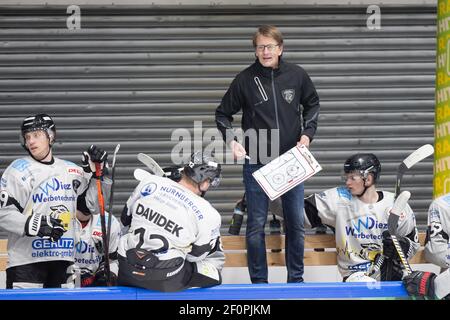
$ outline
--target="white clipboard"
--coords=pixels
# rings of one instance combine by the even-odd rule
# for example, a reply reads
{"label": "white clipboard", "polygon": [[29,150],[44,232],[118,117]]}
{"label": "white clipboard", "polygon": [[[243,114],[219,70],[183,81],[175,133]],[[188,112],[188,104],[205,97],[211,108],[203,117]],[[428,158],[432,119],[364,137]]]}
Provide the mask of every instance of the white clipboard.
{"label": "white clipboard", "polygon": [[291,149],[253,173],[255,179],[271,200],[274,200],[296,186],[322,170],[322,168],[308,149],[308,148],[303,145],[299,147],[296,146]]}

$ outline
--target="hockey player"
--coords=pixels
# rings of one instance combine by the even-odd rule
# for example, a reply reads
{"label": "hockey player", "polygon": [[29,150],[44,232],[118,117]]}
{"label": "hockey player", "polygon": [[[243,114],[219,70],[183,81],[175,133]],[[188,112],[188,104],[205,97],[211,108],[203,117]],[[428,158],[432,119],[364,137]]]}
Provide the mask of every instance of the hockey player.
{"label": "hockey player", "polygon": [[[399,208],[400,203],[394,201],[394,193],[376,190],[376,183],[380,177],[381,165],[375,154],[355,154],[346,160],[344,167],[344,180],[347,187],[337,187],[312,195],[305,200],[305,210],[308,222],[314,228],[322,223],[335,229],[338,268],[345,281],[375,281],[371,278],[378,280],[401,280],[403,273],[399,258],[389,233],[387,222],[390,211],[394,206],[397,212],[402,212],[398,226],[397,238],[407,259],[411,258],[420,246],[413,212],[407,203],[404,208]],[[380,276],[379,267],[381,267],[381,278]]]}
{"label": "hockey player", "polygon": [[[24,118],[21,128],[21,144],[30,156],[18,159],[11,163],[5,171],[1,179],[0,192],[0,227],[8,232],[8,264],[6,272],[6,288],[14,288],[59,287],[66,282],[66,268],[74,262],[74,243],[75,231],[74,219],[77,202],[79,206],[86,206],[86,201],[95,203],[97,196],[95,183],[90,183],[91,174],[87,174],[78,166],[71,162],[62,160],[53,156],[52,147],[56,138],[56,130],[55,125],[51,117],[45,114],[40,114]],[[107,156],[106,152],[92,146],[86,154],[90,161],[105,163]]]}
{"label": "hockey player", "polygon": [[424,251],[426,259],[430,262],[439,266],[446,271],[438,275],[430,272],[415,271],[410,275],[404,278],[404,282],[407,290],[410,295],[415,296],[440,299],[443,298],[450,299],[450,273],[448,268],[450,267],[450,244],[449,240],[450,228],[450,193],[435,199],[431,204],[428,213],[428,224],[426,242]]}
{"label": "hockey player", "polygon": [[[77,209],[77,221],[80,232],[80,238],[75,247],[75,264],[67,271],[71,276],[69,282],[74,281],[73,284],[76,282],[75,278],[78,271],[81,276],[80,283],[81,287],[107,286],[107,276],[105,268],[105,257],[100,218],[100,214],[91,214],[91,212],[82,212]],[[106,213],[106,221],[112,216],[111,227],[111,231],[109,243],[109,247],[110,285],[117,285],[118,266],[117,250],[119,239],[121,235],[121,226],[115,217]],[[92,208],[93,212],[97,212],[96,208]]]}
{"label": "hockey player", "polygon": [[210,186],[214,187],[218,185],[220,178],[221,166],[213,160],[203,156],[198,152],[192,155],[189,163],[184,168],[178,182],[170,179],[153,175],[141,181],[128,200],[121,217],[121,221],[124,226],[130,226],[128,233],[121,238],[119,244],[119,285],[133,286],[162,291],[177,291],[192,287],[207,287],[221,284],[221,271],[225,259],[220,242],[220,232],[221,218],[219,214],[206,200],[202,198]]}

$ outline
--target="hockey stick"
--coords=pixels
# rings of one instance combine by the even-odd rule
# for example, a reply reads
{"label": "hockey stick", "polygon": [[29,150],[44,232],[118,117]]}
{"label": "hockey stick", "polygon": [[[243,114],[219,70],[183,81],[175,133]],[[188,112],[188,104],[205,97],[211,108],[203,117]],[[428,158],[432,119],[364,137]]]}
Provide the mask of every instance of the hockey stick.
{"label": "hockey stick", "polygon": [[[111,178],[112,182],[111,187],[109,203],[109,212],[107,230],[107,244],[106,246],[108,250],[105,254],[109,256],[110,241],[111,235],[112,220],[113,214],[113,197],[114,193],[115,177],[116,162],[117,154],[120,148],[120,144],[117,144],[117,145],[114,151],[111,169]],[[110,274],[111,273],[107,273],[106,275],[107,279],[107,283],[109,284],[111,283]]]}
{"label": "hockey stick", "polygon": [[407,169],[409,169],[416,164],[434,153],[434,149],[432,145],[426,144],[416,150],[407,157],[403,161],[399,166],[397,172],[396,182],[395,189],[395,199],[399,195],[400,191],[401,182],[403,175]]}
{"label": "hockey stick", "polygon": [[403,191],[397,198],[394,203],[394,207],[391,209],[388,220],[388,230],[390,234],[395,248],[402,264],[405,268],[408,275],[412,273],[411,267],[405,256],[396,236],[397,230],[397,224],[400,216],[406,206],[409,199],[411,195],[409,191]]}
{"label": "hockey stick", "polygon": [[[395,189],[395,200],[399,197],[401,186],[402,177],[406,170],[410,168],[427,157],[433,154],[434,150],[433,146],[429,144],[426,144],[416,150],[407,157],[403,161],[399,166],[397,172],[396,182]],[[396,236],[399,217],[402,211],[398,212],[393,208],[388,218],[388,229],[391,235],[392,240],[400,259],[408,274],[412,274],[412,270],[403,252]],[[405,206],[410,196],[410,192],[403,197],[406,199],[398,199],[401,205]],[[405,202],[403,205],[403,200]]]}
{"label": "hockey stick", "polygon": [[96,171],[95,172],[97,179],[96,179],[98,199],[99,203],[100,215],[101,228],[102,232],[103,251],[108,253],[104,254],[105,264],[105,272],[107,276],[107,286],[110,286],[109,276],[110,272],[109,258],[108,251],[109,253],[108,241],[106,232],[105,209],[105,203],[102,191],[101,180],[101,163],[95,162]]}
{"label": "hockey stick", "polygon": [[138,168],[134,170],[134,176],[136,180],[141,181],[147,178],[152,176],[152,174],[147,171],[146,171],[142,169]]}
{"label": "hockey stick", "polygon": [[138,160],[149,168],[155,175],[159,176],[163,176],[166,174],[165,173],[155,160],[148,155],[143,153],[139,153],[137,156]]}

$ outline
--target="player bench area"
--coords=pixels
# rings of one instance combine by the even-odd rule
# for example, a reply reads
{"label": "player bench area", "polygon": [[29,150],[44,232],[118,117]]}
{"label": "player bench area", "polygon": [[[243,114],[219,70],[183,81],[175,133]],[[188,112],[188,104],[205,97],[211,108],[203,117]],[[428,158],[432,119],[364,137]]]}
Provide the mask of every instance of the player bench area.
{"label": "player bench area", "polygon": [[[32,289],[12,290],[0,289],[0,300],[113,300],[117,299],[122,300],[232,300],[251,299],[262,300],[285,299],[402,299],[408,299],[408,295],[400,280],[391,282],[380,282],[372,286],[365,283],[321,282],[302,283],[301,287],[297,284],[281,283],[261,284],[257,285],[247,284],[225,284],[209,288],[194,288],[179,292],[171,293],[148,290],[138,288],[118,287],[85,288],[71,289]],[[326,235],[306,235],[305,240],[305,266],[336,265],[336,256],[334,235],[328,234]],[[226,267],[243,267],[247,265],[246,254],[245,236],[222,236],[226,257]],[[285,265],[283,249],[285,239],[283,235],[268,235],[266,239],[268,254],[268,266],[281,266]],[[7,260],[7,240],[2,239],[0,243],[0,271],[5,271]],[[411,263],[424,263],[423,246],[413,259]],[[422,233],[419,238],[422,245],[426,236]],[[281,251],[272,253],[272,249]]]}
{"label": "player bench area", "polygon": [[[337,265],[337,260],[335,246],[335,238],[333,234],[305,235],[305,247],[304,262],[305,266],[320,266]],[[246,246],[245,236],[222,236],[222,240],[224,251],[226,255],[225,267],[247,267]],[[266,243],[268,266],[285,266],[284,247],[285,235],[266,235]],[[423,247],[425,238],[425,233],[419,233],[419,239],[421,246],[419,251],[410,262],[412,264],[418,264],[427,263],[424,257]],[[5,271],[7,262],[7,239],[0,239],[0,271]]]}
{"label": "player bench area", "polygon": [[[335,241],[335,236],[332,234],[314,234],[305,236],[305,244],[304,262],[305,266],[321,266],[336,265],[337,261]],[[224,251],[226,255],[225,267],[247,267],[246,246],[245,236],[222,236],[222,240]],[[285,266],[284,247],[285,235],[266,235],[266,245],[268,266]],[[424,256],[423,247],[425,239],[425,233],[419,233],[419,240],[421,244],[420,249],[410,262],[412,264],[420,264],[427,263]]]}
{"label": "player bench area", "polygon": [[[333,234],[314,234],[305,236],[305,255],[304,260],[305,266],[325,266],[336,265],[336,242]],[[226,256],[225,267],[247,267],[247,253],[246,249],[245,236],[222,236],[222,242],[224,251]],[[266,235],[267,262],[269,266],[282,266],[286,265],[284,258],[284,235]],[[7,246],[7,239],[0,239],[0,271],[5,271],[8,259]],[[423,246],[425,239],[425,233],[419,233],[419,240],[422,245],[420,249],[410,262],[412,264],[426,263],[423,251]]]}

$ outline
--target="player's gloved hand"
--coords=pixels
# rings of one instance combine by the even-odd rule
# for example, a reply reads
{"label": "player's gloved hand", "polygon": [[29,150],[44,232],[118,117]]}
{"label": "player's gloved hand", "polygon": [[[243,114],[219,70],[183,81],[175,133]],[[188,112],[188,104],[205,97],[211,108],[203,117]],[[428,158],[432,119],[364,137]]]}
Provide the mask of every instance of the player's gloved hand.
{"label": "player's gloved hand", "polygon": [[435,299],[434,280],[436,278],[436,274],[430,272],[414,271],[411,274],[404,277],[403,282],[407,291],[409,295],[418,297],[422,298],[426,298]]}
{"label": "player's gloved hand", "polygon": [[89,287],[94,285],[95,277],[91,272],[85,272],[81,274],[81,287]]}
{"label": "player's gloved hand", "polygon": [[102,232],[99,230],[95,230],[91,235],[92,238],[94,242],[94,244],[99,254],[102,255],[104,250],[103,243]]}
{"label": "player's gloved hand", "polygon": [[404,269],[402,264],[399,259],[391,259],[383,256],[384,258],[383,264],[382,264],[380,272],[380,280],[383,281],[401,281],[403,277],[404,273]]}
{"label": "player's gloved hand", "polygon": [[[395,260],[400,260],[400,258],[392,240],[392,238],[388,230],[385,230],[382,234],[383,251],[383,255],[387,258]],[[397,239],[406,258],[408,257],[408,255],[411,245],[411,243],[409,239],[405,237],[399,236],[397,236]]]}
{"label": "player's gloved hand", "polygon": [[54,242],[58,241],[64,233],[65,229],[60,219],[55,219],[48,215],[44,215],[39,213],[32,213],[28,218],[25,224],[25,234],[28,236],[37,236],[45,239],[49,239]]}
{"label": "player's gloved hand", "polygon": [[95,146],[96,145],[91,145],[88,150],[83,152],[82,157],[82,166],[84,171],[88,173],[93,173],[95,177],[97,177],[95,164],[99,162],[101,171],[100,176],[103,176],[105,170],[108,155],[107,152],[102,149]]}
{"label": "player's gloved hand", "polygon": [[[95,286],[108,286],[107,280],[107,276],[104,264],[104,262],[102,262],[99,266],[99,267],[95,274]],[[109,273],[110,275],[110,282],[111,286],[116,286],[117,284],[117,278],[116,274],[110,271]]]}

